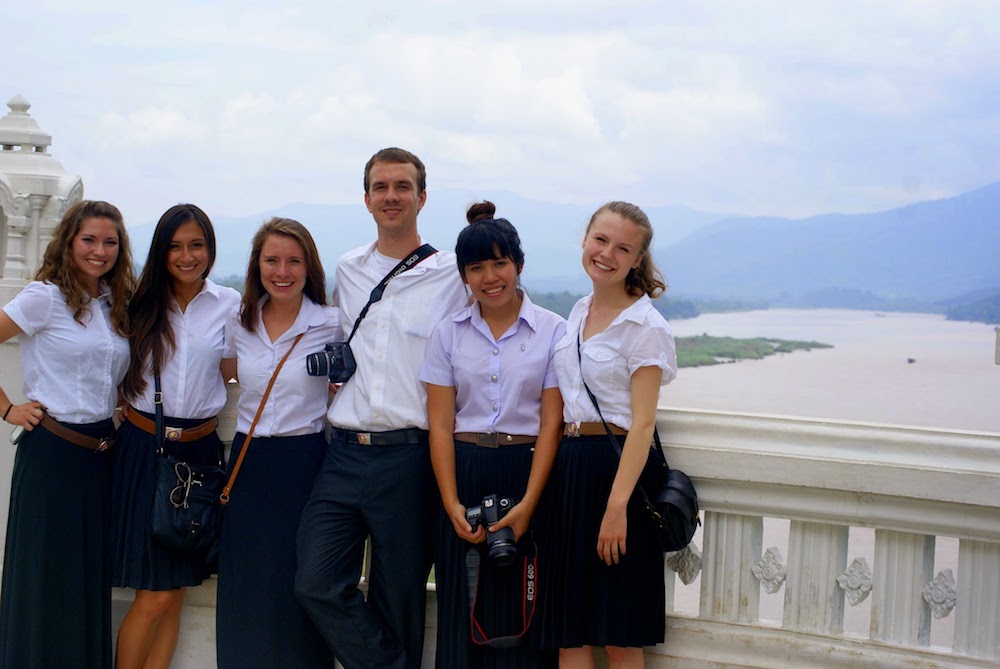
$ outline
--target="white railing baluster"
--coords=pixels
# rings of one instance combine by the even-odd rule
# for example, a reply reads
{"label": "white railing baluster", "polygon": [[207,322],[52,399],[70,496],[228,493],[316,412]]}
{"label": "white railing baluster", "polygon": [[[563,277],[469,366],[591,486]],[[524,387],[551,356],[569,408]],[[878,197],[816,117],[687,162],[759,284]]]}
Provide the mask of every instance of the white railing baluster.
{"label": "white railing baluster", "polygon": [[925,584],[933,578],[934,547],[935,537],[889,530],[876,530],[873,572],[872,607],[870,634],[874,640],[923,646],[929,645],[930,627],[930,607],[923,598],[922,591]]}
{"label": "white railing baluster", "polygon": [[1000,544],[968,540],[961,540],[959,550],[954,647],[955,653],[983,658],[1000,659]]}
{"label": "white railing baluster", "polygon": [[703,534],[703,555],[700,611],[702,618],[745,623],[758,622],[760,584],[750,567],[761,556],[763,525],[761,517],[711,512],[706,512]]}
{"label": "white railing baluster", "polygon": [[838,634],[843,631],[844,593],[837,583],[837,576],[847,567],[848,527],[844,526],[798,521],[792,521],[790,525],[789,548],[783,617],[783,628],[791,630]]}

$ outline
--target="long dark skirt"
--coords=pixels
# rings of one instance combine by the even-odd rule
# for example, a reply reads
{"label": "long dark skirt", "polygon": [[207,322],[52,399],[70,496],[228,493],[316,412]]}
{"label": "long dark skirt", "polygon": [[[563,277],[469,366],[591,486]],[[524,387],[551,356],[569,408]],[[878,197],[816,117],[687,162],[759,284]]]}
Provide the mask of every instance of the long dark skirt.
{"label": "long dark skirt", "polygon": [[[292,594],[297,561],[295,540],[301,514],[322,464],[327,444],[322,433],[297,437],[253,438],[224,512],[220,548],[217,606],[217,654],[219,669],[270,669],[282,667],[330,669],[334,660],[321,637]],[[230,460],[231,469],[245,440],[245,434],[236,433]]]}
{"label": "long dark skirt", "polygon": [[[112,665],[111,632],[110,501],[111,453],[94,451],[63,440],[40,427],[25,433],[17,449],[13,471],[0,604],[0,667],[7,669],[59,669],[70,667],[85,669],[109,669]],[[67,426],[92,437],[110,437],[114,427],[110,420],[94,424]]]}
{"label": "long dark skirt", "polygon": [[[156,437],[125,421],[117,432],[112,479],[112,539],[114,563],[113,582],[114,586],[159,591],[198,585],[212,573],[203,552],[175,551],[162,547],[151,535],[151,515],[157,483],[159,458]],[[222,443],[215,432],[203,438],[189,443],[166,442],[166,454],[201,466],[220,462]],[[168,418],[165,424],[185,428],[202,424],[204,420]],[[142,413],[152,420],[152,415]]]}
{"label": "long dark skirt", "polygon": [[619,459],[605,436],[563,438],[550,479],[538,512],[540,554],[553,578],[540,580],[540,618],[537,629],[540,646],[548,648],[573,648],[587,645],[600,646],[638,647],[662,643],[665,631],[665,587],[663,574],[664,556],[656,538],[651,519],[645,514],[637,495],[633,495],[627,510],[626,554],[617,565],[608,566],[596,553],[597,539]]}
{"label": "long dark skirt", "polygon": [[[525,586],[522,559],[509,566],[498,567],[488,556],[484,544],[473,546],[458,537],[449,518],[439,504],[435,529],[435,549],[438,619],[436,667],[440,669],[532,669],[557,666],[555,654],[536,650],[529,646],[530,634],[526,634],[521,645],[507,649],[495,649],[474,644],[471,637],[469,593],[466,562],[469,549],[480,553],[479,585],[476,606],[476,619],[489,638],[520,633],[524,626]],[[531,466],[533,450],[532,445],[486,448],[462,442],[456,442],[456,480],[459,499],[466,508],[479,505],[484,496],[491,494],[520,500],[525,491]],[[519,556],[533,550],[530,533],[519,542]],[[538,579],[548,578],[546,566],[540,564]]]}

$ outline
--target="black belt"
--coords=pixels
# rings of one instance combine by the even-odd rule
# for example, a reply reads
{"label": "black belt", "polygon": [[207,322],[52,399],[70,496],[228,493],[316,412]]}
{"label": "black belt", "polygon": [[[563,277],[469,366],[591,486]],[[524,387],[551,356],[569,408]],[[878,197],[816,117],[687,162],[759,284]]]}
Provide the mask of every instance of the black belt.
{"label": "black belt", "polygon": [[377,432],[364,432],[344,429],[333,427],[332,432],[332,438],[351,444],[378,446],[417,445],[427,444],[427,431],[416,428],[409,428]]}

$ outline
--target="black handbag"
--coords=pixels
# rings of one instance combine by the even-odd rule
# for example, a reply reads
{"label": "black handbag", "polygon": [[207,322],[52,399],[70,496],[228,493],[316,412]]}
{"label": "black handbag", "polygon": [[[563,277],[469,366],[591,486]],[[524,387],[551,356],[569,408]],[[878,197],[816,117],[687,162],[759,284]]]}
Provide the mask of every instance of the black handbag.
{"label": "black handbag", "polygon": [[166,454],[164,448],[164,423],[159,373],[155,373],[155,402],[156,411],[155,416],[158,460],[157,483],[152,512],[152,536],[163,547],[178,551],[203,551],[210,556],[216,552],[221,520],[221,509],[219,497],[226,479],[226,473],[222,466],[222,454],[218,454],[218,463],[214,465],[201,465],[187,462]]}
{"label": "black handbag", "polygon": [[[665,552],[679,551],[689,544],[700,522],[697,494],[693,483],[687,475],[679,470],[669,468],[658,433],[654,426],[655,449],[652,445],[647,461],[636,487],[642,499],[644,507],[656,526],[659,543]],[[581,366],[581,380],[605,428],[611,445],[620,458],[622,454],[621,447],[604,418],[596,398],[583,378],[581,346],[581,339],[578,333],[578,356]],[[647,494],[649,489],[655,491],[655,495]]]}

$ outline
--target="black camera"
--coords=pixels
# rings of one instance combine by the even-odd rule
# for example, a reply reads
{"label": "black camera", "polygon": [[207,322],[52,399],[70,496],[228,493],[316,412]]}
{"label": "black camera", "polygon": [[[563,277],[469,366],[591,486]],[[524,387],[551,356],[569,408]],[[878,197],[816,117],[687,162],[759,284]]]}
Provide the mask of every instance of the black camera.
{"label": "black camera", "polygon": [[306,355],[307,374],[311,376],[328,376],[330,383],[344,383],[356,372],[356,363],[348,342],[335,342],[326,345],[322,351]]}
{"label": "black camera", "polygon": [[490,530],[490,526],[502,519],[510,510],[516,502],[511,499],[490,494],[482,498],[481,504],[467,509],[466,518],[474,533],[482,523],[486,528],[488,556],[501,566],[510,564],[516,560],[518,554],[513,531],[510,527],[504,527],[495,532]]}

